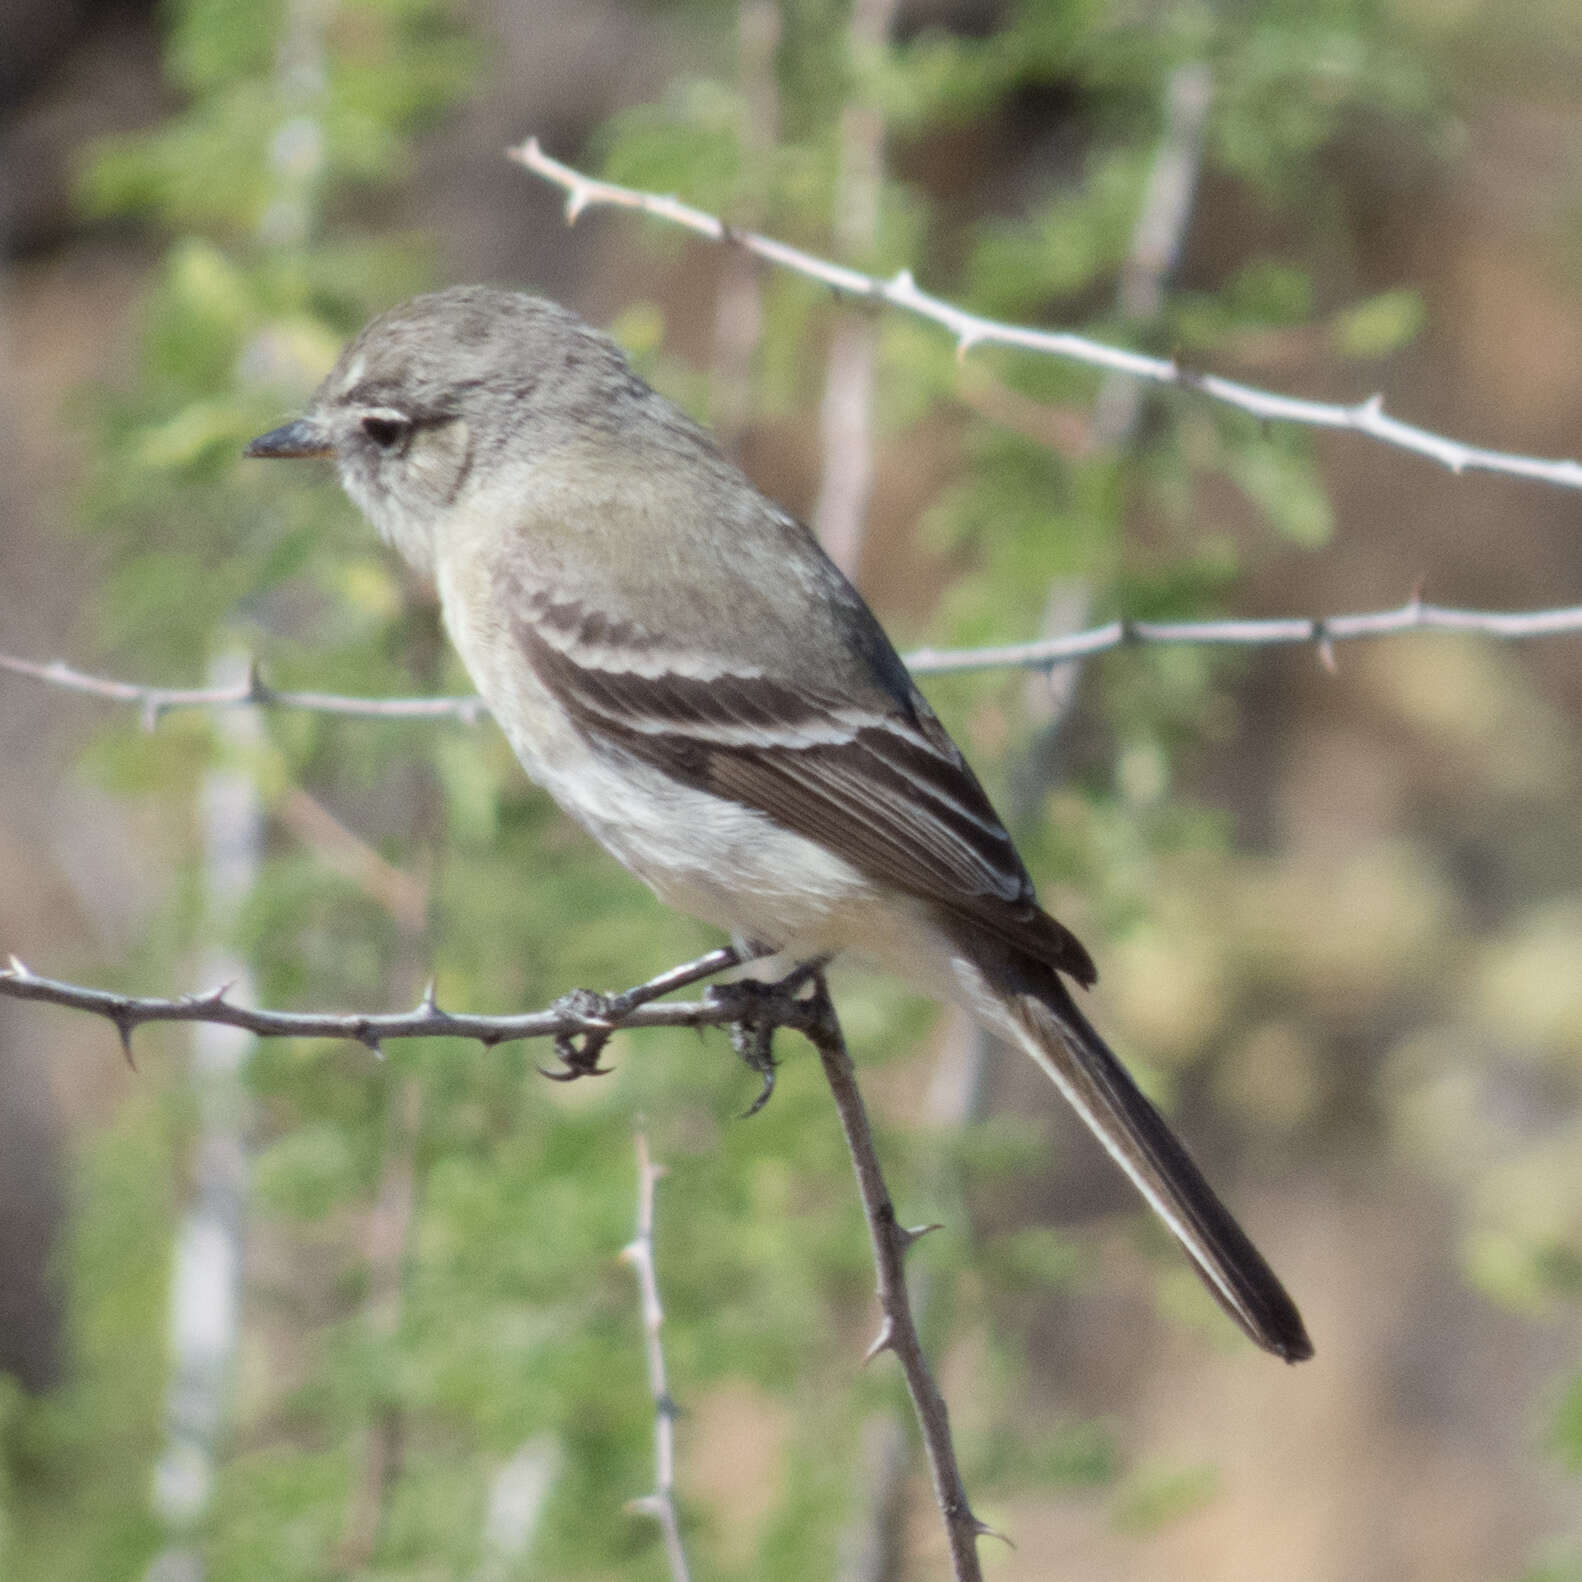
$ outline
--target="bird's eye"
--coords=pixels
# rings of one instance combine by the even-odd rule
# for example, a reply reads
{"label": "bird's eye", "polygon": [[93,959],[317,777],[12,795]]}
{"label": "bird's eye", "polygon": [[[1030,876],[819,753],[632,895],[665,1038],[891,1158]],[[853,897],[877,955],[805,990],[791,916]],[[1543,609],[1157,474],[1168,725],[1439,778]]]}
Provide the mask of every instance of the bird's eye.
{"label": "bird's eye", "polygon": [[392,412],[377,412],[363,416],[360,423],[363,431],[381,450],[390,450],[399,444],[412,426],[405,416]]}

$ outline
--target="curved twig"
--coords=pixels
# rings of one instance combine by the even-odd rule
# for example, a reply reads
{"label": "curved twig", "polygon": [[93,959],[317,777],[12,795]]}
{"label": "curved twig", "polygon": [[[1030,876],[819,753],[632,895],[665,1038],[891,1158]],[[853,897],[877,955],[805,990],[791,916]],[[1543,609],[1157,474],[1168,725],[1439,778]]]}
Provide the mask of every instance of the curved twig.
{"label": "curved twig", "polygon": [[[1503,611],[1440,606],[1415,597],[1394,608],[1316,617],[1233,618],[1201,621],[1116,620],[1085,630],[1036,641],[965,649],[918,648],[904,657],[910,671],[920,676],[1000,669],[1045,670],[1125,646],[1166,644],[1265,647],[1313,645],[1323,650],[1339,643],[1425,632],[1453,633],[1516,641],[1582,634],[1582,605]],[[144,685],[88,674],[59,662],[39,662],[0,653],[0,669],[77,692],[137,706],[149,724],[168,712],[186,708],[280,707],[358,717],[452,718],[471,724],[489,713],[478,697],[368,697],[310,692],[278,691],[256,679],[242,687],[178,689]]]}
{"label": "curved twig", "polygon": [[909,269],[885,280],[827,260],[762,234],[733,227],[715,216],[672,198],[591,178],[544,153],[535,136],[507,153],[513,160],[566,191],[566,222],[573,223],[589,207],[604,205],[637,210],[720,243],[729,243],[769,262],[822,283],[840,295],[887,304],[942,326],[954,337],[960,357],[979,345],[995,344],[1016,347],[1130,375],[1152,383],[1195,391],[1259,419],[1358,433],[1436,461],[1453,472],[1483,471],[1525,478],[1567,488],[1582,488],[1582,462],[1570,459],[1546,459],[1472,446],[1386,415],[1381,393],[1352,404],[1320,402],[1273,392],[1067,331],[1050,331],[993,320],[968,311],[919,289]]}

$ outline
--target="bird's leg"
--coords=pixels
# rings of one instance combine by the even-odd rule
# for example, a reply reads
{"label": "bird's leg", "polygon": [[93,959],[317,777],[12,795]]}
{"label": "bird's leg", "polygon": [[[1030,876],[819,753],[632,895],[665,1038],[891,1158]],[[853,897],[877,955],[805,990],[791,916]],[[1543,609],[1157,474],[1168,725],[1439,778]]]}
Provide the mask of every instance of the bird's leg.
{"label": "bird's leg", "polygon": [[742,1118],[754,1116],[766,1105],[774,1091],[777,1063],[773,1050],[773,1033],[788,1020],[786,1012],[797,1001],[798,991],[823,970],[830,958],[822,956],[796,966],[782,978],[767,982],[751,978],[708,988],[706,998],[716,1004],[722,1004],[734,1013],[728,1029],[732,1047],[745,1064],[761,1077],[762,1088]]}
{"label": "bird's leg", "polygon": [[557,1071],[538,1070],[551,1080],[569,1082],[583,1077],[609,1074],[598,1062],[605,1045],[635,1009],[659,997],[718,972],[735,967],[753,955],[762,953],[758,947],[735,946],[714,949],[693,961],[668,969],[646,982],[617,993],[603,993],[577,988],[560,997],[551,1009],[561,1016],[584,1024],[581,1028],[556,1035],[554,1045],[563,1067]]}
{"label": "bird's leg", "polygon": [[[554,1048],[563,1065],[559,1071],[538,1067],[540,1074],[553,1081],[570,1082],[582,1078],[610,1074],[613,1068],[599,1066],[599,1059],[616,1028],[611,1026],[606,1028],[588,1028],[580,1033],[561,1033],[554,1037]],[[600,1021],[610,1021],[619,1010],[623,996],[603,994],[583,989],[574,989],[555,1001],[552,1009],[558,1013]]]}

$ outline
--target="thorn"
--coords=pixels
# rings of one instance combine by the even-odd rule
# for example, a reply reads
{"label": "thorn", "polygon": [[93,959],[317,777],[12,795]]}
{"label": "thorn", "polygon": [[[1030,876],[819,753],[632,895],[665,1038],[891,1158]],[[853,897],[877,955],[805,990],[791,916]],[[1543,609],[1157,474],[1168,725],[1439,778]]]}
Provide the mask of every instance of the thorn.
{"label": "thorn", "polygon": [[1424,599],[1426,580],[1426,575],[1421,575],[1414,580],[1408,602],[1408,607],[1415,613],[1420,612]]}
{"label": "thorn", "polygon": [[8,958],[8,965],[6,971],[6,975],[19,979],[29,979],[34,975],[16,955],[10,954]]}
{"label": "thorn", "polygon": [[1317,647],[1317,654],[1322,667],[1331,675],[1338,675],[1338,664],[1332,640],[1326,635],[1321,635],[1318,640]]}
{"label": "thorn", "polygon": [[1372,419],[1383,415],[1384,397],[1382,392],[1376,392],[1360,404],[1359,411],[1366,418]]}
{"label": "thorn", "polygon": [[263,679],[260,659],[255,655],[250,655],[247,662],[246,681],[244,701],[254,704],[262,703],[268,697],[269,689]]}
{"label": "thorn", "polygon": [[955,358],[958,365],[964,363],[967,356],[979,343],[980,337],[968,332],[963,332],[958,336],[955,353]]}
{"label": "thorn", "polygon": [[578,186],[569,191],[565,206],[566,223],[569,227],[575,225],[590,201],[590,195],[585,188]]}
{"label": "thorn", "polygon": [[238,980],[232,979],[224,982],[197,998],[197,1003],[207,1007],[219,1007],[225,1004],[228,993],[235,987]]}
{"label": "thorn", "polygon": [[878,1334],[864,1355],[863,1366],[867,1365],[883,1352],[894,1349],[895,1339],[893,1323],[887,1315]]}
{"label": "thorn", "polygon": [[139,719],[141,728],[146,732],[152,732],[157,728],[162,710],[159,701],[153,696],[145,697],[139,710]]}
{"label": "thorn", "polygon": [[651,1494],[632,1498],[626,1502],[625,1508],[632,1513],[646,1516],[658,1521],[664,1521],[665,1505],[659,1496]]}
{"label": "thorn", "polygon": [[135,1022],[126,1014],[117,1014],[113,1016],[124,1057],[129,1067],[135,1074],[138,1070],[132,1045],[131,1036]]}
{"label": "thorn", "polygon": [[968,1524],[975,1538],[990,1537],[1004,1543],[1008,1548],[1015,1550],[1017,1546],[1006,1534],[982,1521],[970,1509],[967,1515]]}
{"label": "thorn", "polygon": [[427,981],[421,997],[419,1009],[422,1013],[432,1016],[441,1015],[436,998],[436,981],[434,977],[430,977]]}
{"label": "thorn", "polygon": [[891,289],[900,293],[910,293],[915,291],[915,280],[911,270],[902,267],[891,280]]}
{"label": "thorn", "polygon": [[915,1227],[894,1226],[902,1254],[910,1250],[911,1246],[930,1233],[945,1228],[941,1222],[933,1222]]}
{"label": "thorn", "polygon": [[640,1265],[643,1258],[643,1252],[640,1242],[634,1239],[619,1250],[617,1255],[618,1261],[633,1265]]}

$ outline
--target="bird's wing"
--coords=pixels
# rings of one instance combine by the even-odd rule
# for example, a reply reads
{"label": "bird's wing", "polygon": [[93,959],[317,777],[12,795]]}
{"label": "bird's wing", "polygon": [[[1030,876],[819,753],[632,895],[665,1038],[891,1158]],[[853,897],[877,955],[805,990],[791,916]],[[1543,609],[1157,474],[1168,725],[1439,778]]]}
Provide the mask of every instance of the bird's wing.
{"label": "bird's wing", "polygon": [[589,737],[632,754],[681,782],[752,807],[795,833],[826,846],[869,878],[933,904],[948,916],[979,925],[1086,985],[1096,977],[1091,957],[1073,935],[1038,907],[1031,880],[984,790],[950,737],[914,689],[899,697],[878,679],[865,686],[834,676],[823,686],[766,675],[752,667],[667,654],[663,640],[564,594],[542,593],[513,602],[515,635],[539,680]]}

